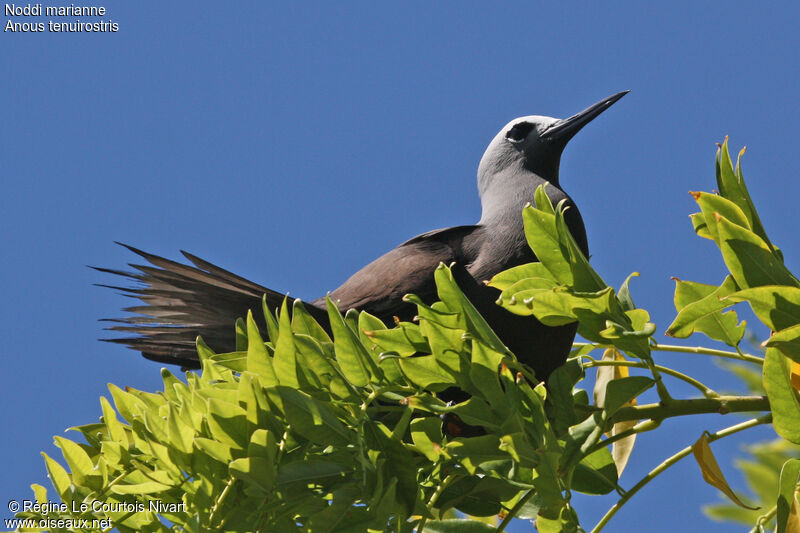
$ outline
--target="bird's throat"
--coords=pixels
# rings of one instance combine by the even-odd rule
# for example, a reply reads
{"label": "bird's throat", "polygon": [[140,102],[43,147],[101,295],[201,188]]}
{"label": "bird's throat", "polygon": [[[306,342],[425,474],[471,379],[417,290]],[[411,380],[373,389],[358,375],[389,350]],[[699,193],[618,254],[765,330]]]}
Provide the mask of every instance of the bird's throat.
{"label": "bird's throat", "polygon": [[485,226],[506,226],[518,222],[521,226],[522,210],[528,204],[533,204],[536,190],[539,186],[545,184],[549,195],[561,193],[556,179],[555,183],[527,170],[516,169],[512,170],[509,170],[496,175],[491,180],[487,180],[480,191],[482,210],[481,218],[479,224]]}

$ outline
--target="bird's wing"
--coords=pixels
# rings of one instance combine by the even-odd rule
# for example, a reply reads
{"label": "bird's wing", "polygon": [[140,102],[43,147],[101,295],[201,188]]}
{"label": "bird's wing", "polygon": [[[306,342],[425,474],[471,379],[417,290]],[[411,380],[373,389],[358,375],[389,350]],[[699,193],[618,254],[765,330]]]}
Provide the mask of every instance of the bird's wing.
{"label": "bird's wing", "polygon": [[[414,307],[410,304],[402,302],[402,296],[412,292],[427,301],[434,299],[435,291],[433,272],[440,263],[449,264],[454,261],[462,265],[470,261],[469,252],[463,249],[464,238],[480,230],[480,226],[469,225],[435,230],[414,237],[370,263],[354,274],[341,286],[330,294],[331,299],[336,303],[342,311],[353,308],[370,312],[386,322],[390,322],[394,316],[409,320],[413,315]],[[318,305],[325,303],[321,298],[313,303]]]}
{"label": "bird's wing", "polygon": [[481,226],[473,225],[462,225],[445,228],[441,228],[423,233],[412,238],[401,244],[400,247],[424,241],[439,241],[447,243],[456,240],[461,240],[465,236],[479,229]]}

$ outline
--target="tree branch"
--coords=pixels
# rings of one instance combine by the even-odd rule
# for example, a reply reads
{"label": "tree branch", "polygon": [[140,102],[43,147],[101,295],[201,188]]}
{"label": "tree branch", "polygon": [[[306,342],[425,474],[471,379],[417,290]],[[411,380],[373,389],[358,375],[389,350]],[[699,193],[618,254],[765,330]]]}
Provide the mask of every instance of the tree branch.
{"label": "tree branch", "polygon": [[707,398],[680,400],[674,400],[667,405],[663,405],[659,403],[620,408],[609,420],[613,423],[630,420],[641,420],[645,419],[658,420],[679,416],[712,413],[725,414],[735,412],[770,411],[769,401],[766,396],[720,396],[716,398]]}

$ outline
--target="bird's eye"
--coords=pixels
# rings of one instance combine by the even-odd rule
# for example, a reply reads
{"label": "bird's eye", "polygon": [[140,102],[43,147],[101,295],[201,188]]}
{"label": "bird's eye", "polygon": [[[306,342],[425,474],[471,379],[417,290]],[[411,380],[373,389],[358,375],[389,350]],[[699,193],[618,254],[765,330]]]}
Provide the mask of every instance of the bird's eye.
{"label": "bird's eye", "polygon": [[523,122],[515,125],[506,133],[506,137],[510,142],[517,143],[522,142],[533,129],[533,124],[528,122]]}

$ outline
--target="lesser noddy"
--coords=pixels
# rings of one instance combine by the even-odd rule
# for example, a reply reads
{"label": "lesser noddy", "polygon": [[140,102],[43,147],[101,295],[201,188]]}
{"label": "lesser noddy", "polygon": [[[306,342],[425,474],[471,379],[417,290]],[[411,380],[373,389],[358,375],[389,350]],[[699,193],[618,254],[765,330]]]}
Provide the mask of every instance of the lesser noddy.
{"label": "lesser noddy", "polygon": [[[484,281],[509,268],[537,260],[526,242],[521,214],[524,206],[533,200],[536,187],[547,182],[546,192],[553,204],[565,200],[567,226],[585,256],[589,255],[586,231],[578,208],[559,184],[559,167],[562,151],[574,135],[629,91],[623,91],[608,97],[564,120],[539,115],[516,118],[503,127],[490,143],[479,163],[477,181],[483,211],[477,224],[435,230],[413,237],[359,270],[329,295],[342,311],[353,308],[369,312],[391,326],[396,318],[411,321],[417,308],[403,301],[403,296],[413,292],[429,304],[436,300],[433,272],[440,263],[451,264],[459,286],[518,360],[530,366],[540,380],[544,380],[565,361],[577,329],[577,323],[547,328],[533,317],[516,316],[496,305],[498,291],[485,285]],[[126,345],[152,360],[199,369],[195,340],[198,335],[216,352],[234,351],[233,326],[237,318],[245,316],[250,309],[259,317],[264,293],[270,309],[281,305],[285,295],[247,280],[188,253],[181,252],[194,266],[179,263],[127,246],[151,265],[133,265],[137,272],[98,268],[140,282],[138,287],[113,287],[141,300],[145,304],[125,309],[138,315],[114,320],[125,324],[108,328],[136,335],[108,340]],[[307,309],[322,326],[329,329],[324,296],[305,305]]]}

